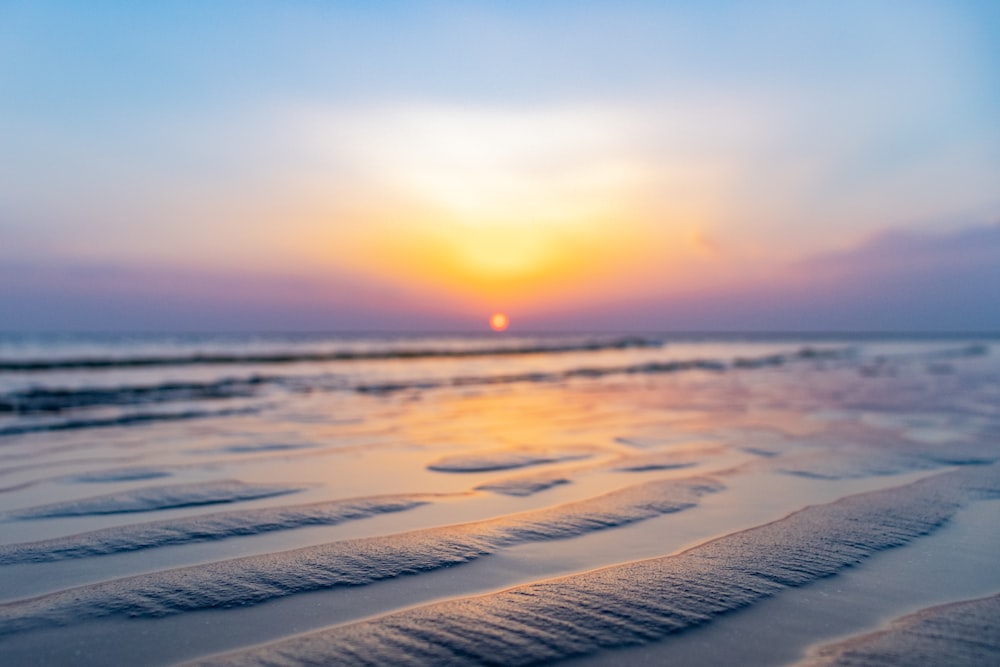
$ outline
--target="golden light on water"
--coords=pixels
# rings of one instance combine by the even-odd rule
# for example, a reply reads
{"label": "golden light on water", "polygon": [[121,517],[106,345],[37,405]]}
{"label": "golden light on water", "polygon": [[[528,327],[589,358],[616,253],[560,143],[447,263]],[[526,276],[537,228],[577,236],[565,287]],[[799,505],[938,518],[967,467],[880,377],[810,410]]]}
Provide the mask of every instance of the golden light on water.
{"label": "golden light on water", "polygon": [[506,330],[509,325],[509,318],[503,313],[494,313],[490,319],[490,326],[492,330],[499,332]]}

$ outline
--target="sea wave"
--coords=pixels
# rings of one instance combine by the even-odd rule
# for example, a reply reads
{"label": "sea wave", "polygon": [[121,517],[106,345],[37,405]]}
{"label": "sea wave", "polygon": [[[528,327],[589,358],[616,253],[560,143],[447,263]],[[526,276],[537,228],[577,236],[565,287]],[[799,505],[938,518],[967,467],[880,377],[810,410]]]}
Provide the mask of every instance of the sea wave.
{"label": "sea wave", "polygon": [[[451,375],[376,382],[357,381],[348,377],[324,373],[302,376],[262,375],[197,382],[171,382],[103,387],[37,387],[0,394],[0,414],[12,414],[18,417],[56,416],[76,410],[106,407],[119,407],[189,401],[248,398],[255,396],[264,386],[276,386],[291,392],[306,393],[316,391],[351,391],[363,394],[384,395],[399,392],[523,383],[555,383],[578,379],[595,379],[618,375],[657,374],[690,371],[723,372],[730,369],[752,369],[795,362],[841,359],[850,355],[851,350],[842,348],[821,349],[804,348],[787,354],[774,354],[752,359],[740,358],[730,361],[719,359],[695,359],[645,362],[636,364],[580,367],[551,371],[536,371],[511,374]],[[112,417],[81,417],[58,420],[17,422],[0,427],[0,436],[45,431],[128,425],[141,422],[253,413],[256,408],[237,408],[217,411],[193,410],[181,412],[134,412]],[[618,346],[632,346],[642,344],[619,341]],[[561,351],[585,348],[564,346]],[[610,349],[606,346],[585,349]]]}
{"label": "sea wave", "polygon": [[268,382],[271,378],[252,376],[245,378],[230,378],[207,382],[168,382],[149,385],[129,385],[106,387],[61,388],[37,387],[0,395],[0,413],[28,414],[45,413],[55,413],[71,409],[111,405],[130,405],[176,401],[186,401],[220,399],[251,396],[261,384]]}
{"label": "sea wave", "polygon": [[733,368],[758,368],[766,366],[777,366],[796,361],[813,361],[843,359],[851,355],[851,350],[842,348],[826,349],[803,348],[796,352],[751,359],[736,358],[732,363],[719,359],[698,359],[646,362],[638,364],[598,367],[581,367],[558,371],[459,377],[378,383],[360,384],[353,388],[361,393],[384,394],[407,390],[423,390],[450,387],[520,383],[558,382],[578,378],[600,378],[617,375],[655,374],[698,370],[713,372],[723,372]]}
{"label": "sea wave", "polygon": [[637,348],[657,348],[664,344],[663,339],[629,336],[609,339],[551,344],[537,343],[521,345],[498,345],[464,348],[404,347],[376,350],[344,350],[325,352],[314,351],[236,354],[204,353],[184,355],[114,356],[87,356],[52,359],[0,359],[0,371],[30,372],[59,370],[211,365],[283,364],[307,362],[363,361],[382,360],[458,358],[604,351]]}
{"label": "sea wave", "polygon": [[190,410],[167,412],[143,412],[123,414],[110,417],[75,418],[51,421],[15,423],[0,428],[0,437],[21,435],[30,433],[107,427],[128,426],[164,421],[173,421],[214,417],[222,417],[253,414],[259,411],[259,407],[243,407],[218,410]]}

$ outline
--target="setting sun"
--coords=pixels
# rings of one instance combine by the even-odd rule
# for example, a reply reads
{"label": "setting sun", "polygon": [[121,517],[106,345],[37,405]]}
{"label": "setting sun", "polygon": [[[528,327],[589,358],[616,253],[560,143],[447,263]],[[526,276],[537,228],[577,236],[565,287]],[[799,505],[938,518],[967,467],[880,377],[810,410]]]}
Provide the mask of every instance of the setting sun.
{"label": "setting sun", "polygon": [[494,313],[490,319],[490,325],[493,330],[498,332],[503,331],[508,327],[509,323],[508,317],[502,313]]}

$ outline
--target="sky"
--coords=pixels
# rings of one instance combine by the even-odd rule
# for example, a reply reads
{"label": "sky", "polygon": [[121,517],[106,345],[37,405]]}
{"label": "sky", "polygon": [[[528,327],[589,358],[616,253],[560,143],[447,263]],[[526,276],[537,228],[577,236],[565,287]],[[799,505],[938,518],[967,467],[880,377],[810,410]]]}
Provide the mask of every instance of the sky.
{"label": "sky", "polygon": [[884,2],[318,2],[0,2],[0,331],[288,331],[485,331],[491,312],[506,312],[517,330],[999,331],[1000,322],[1000,3],[971,0]]}

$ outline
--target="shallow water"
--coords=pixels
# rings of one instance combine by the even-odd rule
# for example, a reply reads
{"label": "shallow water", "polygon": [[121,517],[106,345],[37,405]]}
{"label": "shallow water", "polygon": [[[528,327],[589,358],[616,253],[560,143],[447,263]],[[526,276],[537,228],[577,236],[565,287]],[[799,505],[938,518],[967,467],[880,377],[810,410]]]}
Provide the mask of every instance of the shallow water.
{"label": "shallow water", "polygon": [[[507,655],[511,664],[586,654],[614,661],[621,644],[648,643],[635,657],[678,651],[688,665],[738,658],[738,640],[702,652],[693,636],[738,623],[780,623],[805,595],[922,548],[974,559],[980,548],[949,526],[994,505],[989,473],[1000,452],[1000,341],[969,338],[569,336],[375,337],[269,336],[7,337],[0,338],[0,649],[23,664],[170,664],[259,645],[230,659],[251,665],[280,653],[295,663],[324,650],[324,631],[350,644],[364,633],[401,632],[381,660],[418,664],[481,661],[457,636],[523,647]],[[554,612],[543,636],[530,627],[492,635],[487,624],[454,625],[451,635],[404,631],[414,614],[434,627],[451,627],[436,602],[486,595],[476,607],[497,612],[502,590],[550,581],[544,591],[571,591],[557,578],[608,568],[630,586],[656,588],[655,569],[625,564],[667,557],[776,522],[814,504],[816,517],[866,512],[875,503],[927,525],[890,543],[858,535],[866,563],[845,573],[835,567],[820,583],[786,582],[730,615],[695,588],[677,594],[699,619],[697,632],[663,632],[658,617],[677,605],[634,598],[606,611],[625,619],[642,607],[640,631],[590,620],[597,643],[580,642],[569,612]],[[856,587],[846,603],[861,607],[853,625],[818,634],[806,624],[769,641],[756,664],[782,664],[815,644],[933,603],[962,598],[966,585],[944,583],[939,593],[885,606]],[[794,521],[797,547],[806,562],[838,562],[822,524]],[[747,563],[774,566],[750,552],[704,576],[735,585]],[[899,490],[916,482],[936,489],[936,509]],[[969,580],[994,587],[1000,568],[981,564]],[[981,541],[995,544],[999,529],[980,521]],[[320,633],[306,644],[281,642],[301,633]],[[902,588],[924,575],[900,574]]]}

